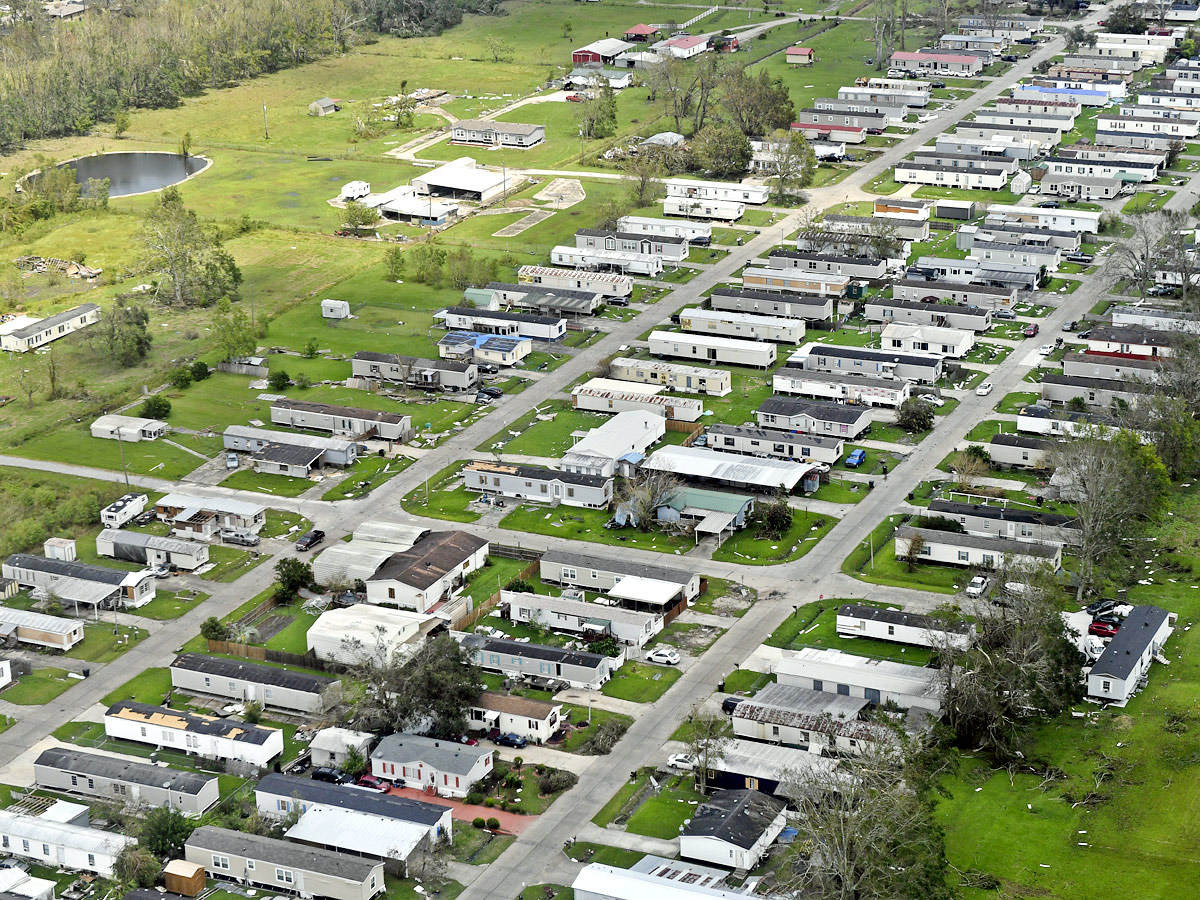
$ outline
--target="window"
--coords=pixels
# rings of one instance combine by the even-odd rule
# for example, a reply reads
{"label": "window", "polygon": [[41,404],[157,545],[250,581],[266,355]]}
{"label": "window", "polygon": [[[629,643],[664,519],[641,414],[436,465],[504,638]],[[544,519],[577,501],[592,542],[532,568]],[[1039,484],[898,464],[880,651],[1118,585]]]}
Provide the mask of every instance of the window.
{"label": "window", "polygon": [[574,568],[564,567],[561,572],[561,577],[566,580],[574,580],[576,577],[576,571]]}
{"label": "window", "polygon": [[290,801],[283,799],[277,799],[277,811],[288,812],[290,808]]}
{"label": "window", "polygon": [[113,793],[119,796],[123,796],[127,794],[127,785],[119,783],[114,783],[112,787],[113,787]]}
{"label": "window", "polygon": [[214,854],[212,858],[212,869],[220,869],[228,871],[230,868],[230,862],[228,857]]}
{"label": "window", "polygon": [[29,852],[30,848],[29,840],[23,839],[22,842],[22,847],[24,852]]}
{"label": "window", "polygon": [[957,559],[964,562],[969,560],[969,552],[967,551],[959,550],[957,553]]}
{"label": "window", "polygon": [[255,869],[255,860],[246,860],[246,869],[252,871]]}
{"label": "window", "polygon": [[42,843],[42,852],[44,856],[49,857],[50,855],[50,845],[46,843]]}
{"label": "window", "polygon": [[888,628],[888,635],[890,636],[894,636],[895,634],[895,626],[893,625],[889,625]]}
{"label": "window", "polygon": [[145,726],[141,726],[143,727],[140,727],[140,736],[142,737],[146,737],[147,735],[147,730]]}
{"label": "window", "polygon": [[814,679],[813,684],[813,690],[819,692],[823,692],[823,681]]}
{"label": "window", "polygon": [[275,873],[276,880],[286,884],[292,884],[294,880],[294,876],[292,870],[276,868]]}
{"label": "window", "polygon": [[94,854],[88,853],[87,859],[89,867],[95,867],[96,863],[96,859]]}
{"label": "window", "polygon": [[9,848],[9,839],[7,835],[2,835],[4,836],[0,836],[0,847],[5,849]]}
{"label": "window", "polygon": [[78,786],[78,777],[74,775],[70,775],[70,779],[72,786]]}
{"label": "window", "polygon": [[89,789],[95,789],[95,784],[94,779],[89,777],[87,780],[87,785]]}
{"label": "window", "polygon": [[388,599],[395,599],[395,587],[388,587]]}
{"label": "window", "polygon": [[1106,693],[1111,692],[1111,682],[1107,680],[1102,682],[1102,690]]}

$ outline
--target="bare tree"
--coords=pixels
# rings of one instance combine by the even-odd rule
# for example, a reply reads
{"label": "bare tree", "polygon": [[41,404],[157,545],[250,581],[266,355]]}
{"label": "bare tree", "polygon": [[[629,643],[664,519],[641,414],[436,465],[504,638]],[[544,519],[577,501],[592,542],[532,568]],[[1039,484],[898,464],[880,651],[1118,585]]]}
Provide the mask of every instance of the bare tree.
{"label": "bare tree", "polygon": [[942,834],[933,818],[932,805],[927,799],[927,780],[916,771],[915,752],[906,743],[873,749],[851,760],[842,760],[832,774],[823,767],[808,767],[788,775],[779,789],[796,810],[790,821],[800,833],[786,853],[777,874],[781,894],[836,900],[890,900],[921,897],[925,900],[945,900],[953,895],[947,882]]}
{"label": "bare tree", "polygon": [[680,59],[668,58],[666,61],[654,67],[646,78],[652,92],[652,98],[657,99],[660,93],[666,105],[668,113],[674,121],[676,132],[682,131],[682,122],[692,115],[698,90],[697,77],[697,69]]}
{"label": "bare tree", "polygon": [[1172,226],[1172,216],[1159,212],[1152,212],[1132,217],[1128,220],[1134,230],[1132,235],[1114,243],[1104,270],[1107,275],[1115,279],[1124,279],[1137,288],[1138,294],[1143,295],[1153,280],[1156,268],[1160,265],[1161,244]]}
{"label": "bare tree", "polygon": [[1164,225],[1166,233],[1163,239],[1161,251],[1156,269],[1161,270],[1179,279],[1182,305],[1191,310],[1196,304],[1195,290],[1197,281],[1200,281],[1200,260],[1197,255],[1194,239],[1195,229],[1186,227],[1188,223],[1188,216],[1181,210],[1164,211]]}
{"label": "bare tree", "polygon": [[[922,561],[921,556],[926,544],[924,537],[914,530],[908,538],[903,552],[902,559],[909,573],[915,571]],[[897,537],[897,547],[901,541]]]}
{"label": "bare tree", "polygon": [[672,472],[640,469],[637,473],[623,482],[619,491],[619,502],[625,505],[636,519],[636,526],[643,531],[649,531],[654,523],[658,509],[665,505],[679,489],[681,482]]}
{"label": "bare tree", "polygon": [[691,735],[688,741],[688,752],[695,764],[695,780],[700,794],[706,794],[707,773],[714,763],[719,762],[725,750],[733,739],[732,727],[728,717],[724,713],[697,705],[691,710],[688,720],[691,731]]}
{"label": "bare tree", "polygon": [[955,454],[951,464],[952,471],[955,476],[955,486],[960,490],[968,490],[989,472],[988,463],[980,455],[966,451],[960,451]]}
{"label": "bare tree", "polygon": [[1048,459],[1062,485],[1064,496],[1073,506],[1071,538],[1076,547],[1080,563],[1077,599],[1099,581],[1098,570],[1124,557],[1128,544],[1160,510],[1169,485],[1168,473],[1153,448],[1142,444],[1138,436],[1128,431],[1106,434],[1093,430],[1066,444],[1055,448]]}

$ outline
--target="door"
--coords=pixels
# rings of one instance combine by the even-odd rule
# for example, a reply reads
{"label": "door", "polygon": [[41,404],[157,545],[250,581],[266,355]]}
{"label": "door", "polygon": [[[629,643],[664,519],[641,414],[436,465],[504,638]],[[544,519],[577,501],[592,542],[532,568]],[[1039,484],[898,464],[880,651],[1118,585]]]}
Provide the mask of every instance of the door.
{"label": "door", "polygon": [[880,691],[878,689],[868,688],[864,688],[864,698],[873,704],[878,705],[881,701]]}

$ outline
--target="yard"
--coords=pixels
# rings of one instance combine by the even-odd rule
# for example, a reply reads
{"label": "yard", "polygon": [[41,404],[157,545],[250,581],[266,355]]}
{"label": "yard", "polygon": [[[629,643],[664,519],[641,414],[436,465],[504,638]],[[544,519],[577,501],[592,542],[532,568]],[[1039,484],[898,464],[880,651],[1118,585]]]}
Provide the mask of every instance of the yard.
{"label": "yard", "polygon": [[156,591],[155,598],[146,605],[131,611],[135,614],[156,620],[168,620],[178,618],[191,610],[208,598],[208,594],[187,589],[175,591],[164,590],[160,587]]}
{"label": "yard", "polygon": [[362,457],[338,484],[326,491],[320,499],[327,501],[334,501],[348,499],[357,499],[365,496],[407,468],[415,461],[412,457],[402,456],[388,458],[377,456]]}
{"label": "yard", "polygon": [[623,723],[627,727],[633,724],[634,719],[626,715],[594,707],[590,709],[586,706],[567,704],[564,708],[564,716],[576,725],[563,743],[555,745],[556,749],[576,753],[583,749],[596,729],[609,720]]}
{"label": "yard", "polygon": [[108,694],[101,701],[106,707],[122,700],[130,700],[159,706],[172,687],[172,680],[170,670],[166,668],[149,668]]}
{"label": "yard", "polygon": [[640,703],[652,703],[658,700],[679,678],[682,672],[677,668],[638,662],[627,662],[614,673],[612,679],[603,685],[601,692],[607,696]]}
{"label": "yard", "polygon": [[480,493],[466,490],[460,475],[462,463],[456,462],[448,466],[404,497],[401,502],[402,508],[410,514],[460,522],[471,522],[480,518],[484,510],[475,502]]}
{"label": "yard", "polygon": [[66,670],[54,667],[34,668],[32,674],[21,676],[15,683],[0,693],[0,699],[17,705],[28,706],[40,705],[50,702],[79,681],[69,677]]}
{"label": "yard", "polygon": [[806,555],[839,520],[831,516],[795,511],[791,528],[779,538],[758,537],[753,523],[724,540],[721,546],[713,552],[712,560],[750,565],[772,565],[796,560]]}
{"label": "yard", "polygon": [[[807,647],[838,650],[860,656],[885,659],[917,665],[927,665],[932,655],[930,648],[904,645],[870,638],[851,638],[839,636],[836,629],[837,610],[844,603],[865,603],[861,600],[830,600],[801,607],[772,635],[772,645],[792,649]],[[889,608],[887,604],[868,603],[867,605]],[[732,690],[727,679],[726,690]]]}
{"label": "yard", "polygon": [[851,550],[842,563],[842,572],[867,583],[911,588],[935,593],[954,594],[965,588],[969,578],[968,570],[945,566],[917,564],[911,571],[907,564],[895,557],[894,527],[904,516],[891,516]]}
{"label": "yard", "polygon": [[317,483],[306,478],[300,478],[271,473],[258,473],[249,468],[242,468],[230,475],[221,482],[221,486],[235,490],[241,490],[287,498],[294,498],[315,487]]}
{"label": "yard", "polygon": [[705,801],[706,797],[695,790],[691,785],[691,776],[680,776],[670,780],[658,791],[645,800],[627,820],[625,831],[632,833],[668,840],[677,838],[685,822],[693,817],[697,806]]}
{"label": "yard", "polygon": [[236,549],[233,547],[221,545],[212,545],[209,549],[211,568],[200,576],[203,580],[226,583],[233,582],[254,568],[270,559],[270,554],[257,551]]}
{"label": "yard", "polygon": [[499,527],[509,530],[619,546],[629,546],[666,553],[689,549],[695,543],[692,537],[656,531],[643,532],[631,527],[605,528],[612,515],[606,510],[589,509],[561,506],[555,509],[541,505],[523,504],[510,511],[501,521]]}
{"label": "yard", "polygon": [[127,650],[147,637],[148,633],[145,629],[134,626],[106,624],[102,621],[97,623],[85,625],[85,639],[64,654],[73,658],[99,663],[111,662]]}

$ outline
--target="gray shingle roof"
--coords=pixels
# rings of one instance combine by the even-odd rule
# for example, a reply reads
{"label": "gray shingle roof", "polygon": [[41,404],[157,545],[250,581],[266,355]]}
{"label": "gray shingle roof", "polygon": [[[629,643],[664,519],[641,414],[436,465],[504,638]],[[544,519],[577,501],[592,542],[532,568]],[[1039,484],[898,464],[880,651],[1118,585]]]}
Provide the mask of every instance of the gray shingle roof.
{"label": "gray shingle roof", "polygon": [[931,501],[929,509],[933,511],[962,516],[977,516],[1004,521],[1021,522],[1051,526],[1071,526],[1075,521],[1073,517],[1056,513],[965,503],[935,499]]}
{"label": "gray shingle roof", "polygon": [[66,561],[25,554],[14,554],[5,561],[8,565],[56,575],[116,586],[120,586],[130,573],[124,571],[72,561]]}
{"label": "gray shingle roof", "polygon": [[965,621],[951,621],[917,613],[911,613],[896,609],[888,609],[862,604],[845,604],[838,608],[838,614],[889,624],[921,628],[928,630],[961,633],[969,633],[970,627]]}
{"label": "gray shingle roof", "polygon": [[542,561],[551,564],[571,566],[576,568],[610,572],[622,575],[643,577],[681,585],[687,584],[692,576],[692,572],[636,562],[628,559],[608,558],[597,557],[558,549],[552,549],[542,555]]}
{"label": "gray shingle roof", "polygon": [[369,351],[357,351],[354,358],[366,361],[379,362],[402,366],[408,366],[414,369],[428,369],[463,372],[475,364],[445,359],[431,359]]}
{"label": "gray shingle roof", "polygon": [[813,346],[811,355],[816,356],[824,355],[849,359],[857,359],[886,362],[894,362],[902,364],[930,367],[936,367],[943,364],[942,359],[937,357],[926,357],[895,353],[881,350],[869,350],[857,347],[822,344]]}
{"label": "gray shingle roof", "polygon": [[25,339],[49,330],[100,308],[95,303],[85,303],[73,308],[53,315],[38,321],[13,330],[9,335],[18,339]]}
{"label": "gray shingle roof", "polygon": [[1155,635],[1169,616],[1166,610],[1153,606],[1141,605],[1134,607],[1091,670],[1092,675],[1107,675],[1119,679],[1127,678],[1134,670],[1140,657],[1149,646]]}
{"label": "gray shingle roof", "polygon": [[415,822],[426,825],[436,825],[446,811],[446,807],[392,794],[381,794],[347,786],[316,781],[310,778],[270,773],[259,780],[256,790],[276,796],[295,797],[304,802],[360,812],[399,820]]}
{"label": "gray shingle roof", "polygon": [[829,421],[848,424],[856,423],[864,417],[870,418],[870,411],[864,407],[854,407],[830,401],[823,401],[777,395],[765,399],[759,407],[757,412],[791,417],[806,415],[820,421]]}
{"label": "gray shingle roof", "polygon": [[1048,450],[1053,446],[1054,442],[1042,439],[1010,433],[1000,433],[992,436],[988,443],[994,445],[1009,446],[1027,449]]}
{"label": "gray shingle roof", "polygon": [[60,769],[69,773],[88,775],[152,787],[162,787],[165,783],[176,793],[196,795],[217,777],[194,772],[163,767],[141,762],[129,762],[110,756],[92,753],[68,747],[53,747],[45,750],[34,760],[34,765]]}
{"label": "gray shingle roof", "polygon": [[814,434],[790,435],[773,429],[716,424],[706,428],[706,433],[713,435],[728,435],[775,442],[784,441],[811,446],[832,448],[845,441],[840,437]]}
{"label": "gray shingle roof", "polygon": [[211,826],[201,826],[187,839],[186,846],[214,852],[235,855],[266,863],[329,876],[352,882],[364,883],[380,863],[345,854],[283,840]]}
{"label": "gray shingle roof", "polygon": [[304,672],[238,660],[192,653],[180,654],[173,662],[170,668],[193,671],[226,678],[234,678],[297,691],[319,694],[331,686],[338,683],[338,679],[328,676]]}
{"label": "gray shingle roof", "polygon": [[384,411],[325,404],[284,398],[280,400],[273,401],[272,406],[281,408],[367,420],[395,424],[402,424],[409,416]]}
{"label": "gray shingle roof", "polygon": [[[516,657],[521,657],[595,669],[600,668],[608,657],[584,651],[568,650],[553,646],[519,642],[501,639],[485,639],[482,644],[483,652],[493,652]],[[602,617],[603,612],[597,612],[597,617]]]}
{"label": "gray shingle roof", "polygon": [[396,580],[419,589],[427,588],[487,544],[486,540],[466,532],[453,531],[429,533],[416,542],[409,550],[393,554],[376,572],[371,581]]}
{"label": "gray shingle roof", "polygon": [[713,837],[745,849],[751,848],[786,807],[784,801],[758,791],[748,790],[724,790],[697,808],[691,821],[685,828],[682,835],[690,837],[702,836]]}
{"label": "gray shingle roof", "polygon": [[372,758],[397,763],[423,762],[440,772],[462,775],[468,775],[482,757],[490,755],[492,751],[481,746],[471,746],[445,740],[439,740],[414,734],[398,733],[384,737],[371,754]]}

